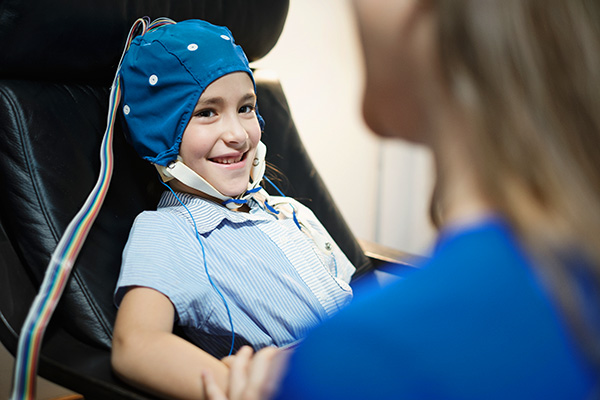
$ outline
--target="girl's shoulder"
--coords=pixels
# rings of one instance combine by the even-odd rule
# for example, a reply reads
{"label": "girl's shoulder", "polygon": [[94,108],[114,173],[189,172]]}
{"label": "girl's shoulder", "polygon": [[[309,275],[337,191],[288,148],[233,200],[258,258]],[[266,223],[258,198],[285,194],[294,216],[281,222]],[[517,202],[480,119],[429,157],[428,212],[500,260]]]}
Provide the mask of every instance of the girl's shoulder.
{"label": "girl's shoulder", "polygon": [[316,219],[316,217],[312,210],[297,199],[291,197],[275,196],[269,196],[269,204],[274,207],[281,204],[287,204],[291,205],[296,212],[301,214],[308,218]]}
{"label": "girl's shoulder", "polygon": [[187,236],[186,232],[190,231],[190,225],[183,214],[176,213],[160,209],[156,210],[146,210],[137,215],[132,225],[129,236],[129,241],[142,241],[146,243],[159,241],[162,242],[167,242],[178,236]]}
{"label": "girl's shoulder", "polygon": [[170,224],[185,220],[181,214],[168,209],[159,209],[157,210],[146,210],[137,215],[134,221],[134,226],[154,225],[159,224]]}

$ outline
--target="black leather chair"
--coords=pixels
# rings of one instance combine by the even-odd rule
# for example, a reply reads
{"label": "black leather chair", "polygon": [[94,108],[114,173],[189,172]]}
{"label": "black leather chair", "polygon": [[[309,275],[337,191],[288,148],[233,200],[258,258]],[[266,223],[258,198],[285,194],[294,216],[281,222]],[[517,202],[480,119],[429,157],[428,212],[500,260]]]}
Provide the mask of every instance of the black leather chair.
{"label": "black leather chair", "polygon": [[[162,0],[158,1],[86,0],[2,0],[0,6],[0,188],[0,340],[11,353],[15,354],[19,331],[42,278],[52,252],[68,223],[80,207],[96,181],[99,170],[99,149],[106,122],[109,88],[130,25],[139,16],[167,16],[176,20],[199,18],[229,27],[252,61],[264,56],[275,44],[282,30],[288,10],[288,1],[278,0]],[[109,361],[112,329],[116,311],[111,296],[119,273],[122,250],[133,219],[141,210],[154,208],[161,191],[155,170],[137,157],[122,135],[118,124],[114,142],[115,168],[109,192],[99,215],[78,258],[67,287],[45,335],[38,372],[48,379],[92,399],[142,399],[151,397],[121,382],[112,375]],[[257,84],[260,110],[267,123],[263,138],[268,147],[268,161],[278,167],[290,182],[284,188],[288,194],[306,203],[315,212],[356,267],[358,277],[373,269],[377,262],[366,256],[348,228],[303,147],[293,122],[281,87],[277,81],[265,80],[258,73]]]}

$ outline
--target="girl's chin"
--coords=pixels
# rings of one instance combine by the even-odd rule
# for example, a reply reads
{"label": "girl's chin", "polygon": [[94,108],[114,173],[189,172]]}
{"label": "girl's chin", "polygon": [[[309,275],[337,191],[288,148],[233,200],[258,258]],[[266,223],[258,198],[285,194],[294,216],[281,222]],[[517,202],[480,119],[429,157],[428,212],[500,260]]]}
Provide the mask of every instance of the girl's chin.
{"label": "girl's chin", "polygon": [[234,198],[245,193],[247,189],[248,185],[249,177],[246,181],[246,179],[242,182],[235,185],[228,186],[224,187],[223,185],[218,185],[213,184],[213,188],[214,187],[222,194],[226,196]]}

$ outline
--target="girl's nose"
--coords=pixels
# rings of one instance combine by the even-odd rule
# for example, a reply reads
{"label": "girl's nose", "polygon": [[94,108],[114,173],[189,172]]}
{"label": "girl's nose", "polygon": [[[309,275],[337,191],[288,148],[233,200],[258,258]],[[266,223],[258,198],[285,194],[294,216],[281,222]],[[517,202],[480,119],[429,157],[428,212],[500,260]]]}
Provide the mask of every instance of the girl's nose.
{"label": "girl's nose", "polygon": [[225,142],[233,144],[244,144],[247,138],[248,138],[248,134],[244,126],[239,119],[237,115],[226,118],[224,123],[222,137]]}

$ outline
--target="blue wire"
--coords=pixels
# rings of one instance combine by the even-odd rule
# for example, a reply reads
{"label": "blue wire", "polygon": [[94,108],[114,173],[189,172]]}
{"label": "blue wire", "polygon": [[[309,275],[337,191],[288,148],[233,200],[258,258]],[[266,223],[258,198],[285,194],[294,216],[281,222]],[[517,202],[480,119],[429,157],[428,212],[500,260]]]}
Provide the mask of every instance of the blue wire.
{"label": "blue wire", "polygon": [[277,215],[279,214],[279,211],[274,208],[265,200],[264,203],[268,210],[274,214]]}
{"label": "blue wire", "polygon": [[[273,186],[282,197],[287,197],[268,177],[264,176],[263,178],[272,186]],[[293,213],[292,214],[293,220],[299,230],[302,230],[299,222],[297,218],[295,208],[292,206]],[[273,208],[265,201],[265,204],[269,210],[277,214],[280,212],[275,212]]]}
{"label": "blue wire", "polygon": [[292,217],[293,215],[293,220],[300,231],[301,230],[302,230],[299,222],[296,215],[295,209],[292,205],[293,212]]}
{"label": "blue wire", "polygon": [[234,327],[230,310],[229,306],[224,296],[213,281],[209,273],[206,258],[205,248],[201,240],[198,232],[196,223],[191,212],[187,207],[180,199],[170,186],[164,183],[161,178],[160,182],[166,187],[167,187],[181,205],[185,208],[189,215],[193,223],[196,235],[196,238],[200,245],[201,246],[204,264],[205,271],[209,281],[212,286],[221,298],[224,304],[227,311],[228,316],[232,335],[231,344],[230,350],[228,356],[232,355],[234,348],[235,338],[235,334]]}
{"label": "blue wire", "polygon": [[264,176],[263,178],[272,186],[273,186],[282,197],[287,197],[268,177]]}
{"label": "blue wire", "polygon": [[260,186],[255,187],[254,189],[250,189],[245,192],[248,194],[252,194],[257,192],[261,190],[263,188]]}
{"label": "blue wire", "polygon": [[222,205],[226,205],[225,206],[230,203],[239,204],[237,205],[242,205],[247,203],[247,200],[239,199],[235,199],[231,198],[227,200],[222,202]]}
{"label": "blue wire", "polygon": [[338,272],[337,261],[334,253],[332,251],[332,255],[334,263],[335,275],[333,276],[337,277],[338,276]]}
{"label": "blue wire", "polygon": [[[226,205],[230,203],[234,203],[240,205],[246,204],[248,201],[244,199],[237,199],[231,198],[222,202],[222,205]],[[259,186],[257,186],[257,187],[253,189],[248,190],[243,194],[252,194],[257,192],[261,190],[263,188]]]}

